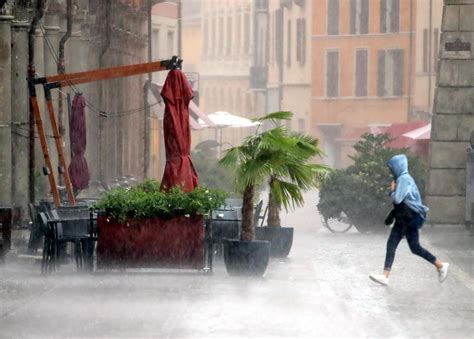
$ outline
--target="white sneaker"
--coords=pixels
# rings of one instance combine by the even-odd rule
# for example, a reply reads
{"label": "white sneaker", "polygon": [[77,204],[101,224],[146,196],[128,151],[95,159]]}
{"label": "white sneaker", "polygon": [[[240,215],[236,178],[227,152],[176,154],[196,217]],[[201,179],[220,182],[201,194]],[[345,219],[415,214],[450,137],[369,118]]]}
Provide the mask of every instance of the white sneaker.
{"label": "white sneaker", "polygon": [[370,274],[369,277],[371,280],[385,286],[387,286],[389,282],[389,278],[382,274]]}
{"label": "white sneaker", "polygon": [[443,263],[442,267],[438,270],[439,276],[439,280],[441,284],[447,277],[449,267],[449,263]]}

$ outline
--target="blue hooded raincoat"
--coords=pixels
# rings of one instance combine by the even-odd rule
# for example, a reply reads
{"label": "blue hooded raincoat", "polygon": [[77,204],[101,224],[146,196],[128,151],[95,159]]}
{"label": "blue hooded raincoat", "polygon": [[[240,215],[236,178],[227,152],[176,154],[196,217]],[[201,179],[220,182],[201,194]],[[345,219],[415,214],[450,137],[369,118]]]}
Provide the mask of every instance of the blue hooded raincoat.
{"label": "blue hooded raincoat", "polygon": [[403,153],[392,157],[388,162],[388,165],[396,181],[396,189],[390,192],[390,196],[394,204],[399,204],[402,202],[411,210],[417,213],[424,219],[426,219],[428,208],[422,204],[420,192],[414,180],[408,172],[408,162],[407,158]]}

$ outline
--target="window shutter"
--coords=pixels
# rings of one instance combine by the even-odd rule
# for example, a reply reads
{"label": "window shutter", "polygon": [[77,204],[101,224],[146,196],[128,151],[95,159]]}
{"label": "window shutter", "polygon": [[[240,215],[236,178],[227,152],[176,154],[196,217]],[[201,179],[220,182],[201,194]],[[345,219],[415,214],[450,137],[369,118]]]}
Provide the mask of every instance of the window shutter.
{"label": "window shutter", "polygon": [[355,95],[359,97],[367,96],[367,87],[368,65],[368,54],[367,50],[356,50],[356,70]]}
{"label": "window shutter", "polygon": [[329,1],[328,2],[328,25],[327,23],[328,31],[328,35],[338,35],[339,33],[339,0],[331,0]]}
{"label": "window shutter", "polygon": [[357,19],[356,21],[357,9],[357,0],[351,0],[350,5],[350,34],[356,34],[356,27]]}
{"label": "window shutter", "polygon": [[369,0],[361,0],[361,9],[360,28],[360,34],[368,34],[369,28]]}
{"label": "window shutter", "polygon": [[304,65],[306,60],[306,19],[302,18],[301,20],[302,40],[301,59],[301,64]]}
{"label": "window shutter", "polygon": [[377,90],[377,94],[380,98],[381,97],[385,96],[385,58],[386,54],[385,50],[382,50],[378,51],[378,73]]}
{"label": "window shutter", "polygon": [[393,88],[393,92],[394,96],[402,96],[403,94],[404,71],[404,51],[403,49],[393,50],[394,64],[394,68],[393,81],[394,79]]}
{"label": "window shutter", "polygon": [[292,39],[292,29],[291,20],[288,20],[287,25],[287,65],[289,66],[291,65],[292,47],[292,43],[291,45]]}
{"label": "window shutter", "polygon": [[435,71],[436,73],[438,61],[439,45],[439,40],[440,38],[439,33],[439,29],[437,28],[434,29],[433,38],[434,42],[433,55],[433,71]]}
{"label": "window shutter", "polygon": [[386,33],[387,31],[387,0],[380,0],[380,32],[382,33]]}
{"label": "window shutter", "polygon": [[339,51],[327,51],[326,72],[326,91],[327,97],[338,97],[339,77]]}
{"label": "window shutter", "polygon": [[427,72],[428,70],[428,29],[424,29],[423,32],[423,49],[422,68],[423,72]]}
{"label": "window shutter", "polygon": [[400,0],[392,0],[391,16],[390,21],[390,32],[395,33],[399,32],[400,14]]}
{"label": "window shutter", "polygon": [[283,11],[281,8],[276,11],[275,30],[275,52],[276,60],[278,64],[282,64],[283,62]]}

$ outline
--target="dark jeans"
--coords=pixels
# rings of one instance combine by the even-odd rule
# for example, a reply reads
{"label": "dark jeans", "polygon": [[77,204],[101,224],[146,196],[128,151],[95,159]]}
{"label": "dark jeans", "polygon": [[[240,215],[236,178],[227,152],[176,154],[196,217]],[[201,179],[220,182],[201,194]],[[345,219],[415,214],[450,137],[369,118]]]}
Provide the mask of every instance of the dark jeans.
{"label": "dark jeans", "polygon": [[415,219],[408,223],[396,222],[390,234],[389,238],[387,242],[387,247],[385,263],[384,269],[390,271],[395,257],[395,253],[399,243],[404,236],[406,237],[409,247],[412,253],[417,255],[423,258],[433,264],[435,263],[436,259],[431,253],[422,247],[419,242],[419,234],[418,227],[419,223],[424,221],[418,215]]}

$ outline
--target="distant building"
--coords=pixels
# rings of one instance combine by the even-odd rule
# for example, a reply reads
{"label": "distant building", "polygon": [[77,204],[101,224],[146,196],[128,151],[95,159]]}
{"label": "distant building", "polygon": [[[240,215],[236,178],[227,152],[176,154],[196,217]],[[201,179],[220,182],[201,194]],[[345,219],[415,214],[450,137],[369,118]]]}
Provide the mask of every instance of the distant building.
{"label": "distant building", "polygon": [[310,124],[311,102],[311,36],[310,31],[312,23],[312,8],[314,1],[296,0],[270,1],[268,12],[268,44],[262,43],[260,45],[268,49],[267,62],[268,67],[267,98],[267,111],[272,112],[280,110],[294,112],[294,118],[286,124],[291,130],[303,133],[312,133]]}
{"label": "distant building", "polygon": [[416,57],[414,70],[415,82],[414,97],[411,118],[418,120],[430,120],[432,112],[434,100],[434,95],[436,84],[436,77],[438,66],[442,12],[443,10],[443,0],[432,0],[428,1],[416,1],[416,45],[415,43]]}
{"label": "distant building", "polygon": [[352,142],[344,142],[345,136],[357,129],[362,129],[382,127],[388,124],[408,121],[413,91],[413,75],[415,15],[415,1],[401,0],[321,0],[312,2],[312,55],[311,130],[321,140],[328,164],[337,167],[345,166],[351,160],[346,156],[352,152]]}
{"label": "distant building", "polygon": [[[194,69],[200,73],[200,107],[208,114],[218,111],[226,111],[232,114],[250,118],[264,114],[264,108],[257,107],[254,93],[250,89],[250,71],[254,46],[253,36],[254,32],[253,8],[253,0],[209,0],[201,2],[201,28],[202,42],[199,69]],[[215,139],[227,144],[224,148],[230,145],[238,145],[245,135],[251,134],[252,128],[224,128],[222,129],[209,129],[194,132],[193,144],[206,139]],[[189,37],[183,36],[183,46],[199,33],[195,32]]]}

